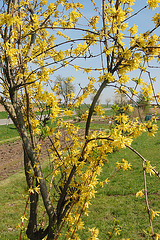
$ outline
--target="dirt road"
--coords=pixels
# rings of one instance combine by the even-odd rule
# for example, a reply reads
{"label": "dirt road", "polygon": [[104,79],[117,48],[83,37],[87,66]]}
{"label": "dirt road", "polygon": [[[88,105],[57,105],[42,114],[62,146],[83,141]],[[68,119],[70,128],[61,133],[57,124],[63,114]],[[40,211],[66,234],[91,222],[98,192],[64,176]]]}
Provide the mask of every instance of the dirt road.
{"label": "dirt road", "polygon": [[[22,142],[17,140],[17,141],[11,143],[7,143],[0,145],[0,181],[6,178],[20,170],[22,167],[23,169],[23,151]],[[48,149],[50,144],[47,140],[42,151],[41,159],[45,159],[45,161],[48,157],[48,154],[47,149]]]}

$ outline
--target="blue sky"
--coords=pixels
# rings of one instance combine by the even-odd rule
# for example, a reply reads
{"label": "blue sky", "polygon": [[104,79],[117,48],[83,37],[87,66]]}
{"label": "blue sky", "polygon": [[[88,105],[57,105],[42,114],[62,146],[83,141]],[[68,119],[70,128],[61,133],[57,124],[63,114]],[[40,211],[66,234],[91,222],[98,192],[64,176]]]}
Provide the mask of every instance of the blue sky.
{"label": "blue sky", "polygon": [[[144,32],[153,28],[154,26],[153,22],[151,20],[155,13],[160,11],[158,7],[156,10],[152,11],[146,8],[137,15],[129,20],[129,24],[131,28],[134,24],[137,25],[140,33],[144,33]],[[89,74],[89,75],[83,73],[83,71],[76,71],[71,69],[73,68],[69,67],[65,67],[67,68],[62,69],[58,72],[55,73],[55,76],[59,74],[64,77],[68,77],[71,75],[76,78],[75,79],[75,85],[77,92],[78,90],[78,84],[81,83],[81,86],[85,86],[86,82],[88,82],[87,77],[91,75]],[[84,61],[80,60],[77,60],[76,63],[77,65],[81,65],[84,67],[101,67],[101,60],[102,59],[98,58],[96,59],[92,59]],[[85,5],[83,11],[84,15],[88,18],[94,14],[93,8],[91,7],[90,0],[80,0],[79,2]],[[106,98],[110,98],[113,102],[114,90],[108,87],[107,87],[102,94],[101,101],[104,102]],[[157,76],[157,81],[156,88],[157,92],[160,92],[160,78],[159,80],[160,73],[160,69],[151,69],[152,76],[155,77]],[[134,9],[133,13],[137,11],[146,5],[146,1],[144,0],[137,0],[134,5],[133,8]],[[138,72],[134,70],[134,72],[129,73],[130,77],[134,77],[138,76]],[[79,33],[72,33],[72,38],[77,37]],[[91,73],[94,77],[98,77],[99,74],[95,72]],[[101,7],[101,1],[97,0],[98,6],[100,10]],[[159,35],[160,30],[158,28],[158,30],[154,32],[158,35]],[[96,46],[96,51],[99,51],[99,46]],[[147,80],[147,75],[144,75],[144,79],[146,78]],[[87,99],[86,102],[90,102],[90,99]],[[153,64],[155,64],[155,61],[153,61]],[[85,21],[81,22],[84,23]]]}
{"label": "blue sky", "polygon": [[[146,9],[145,9],[133,18],[130,19],[129,22],[130,27],[134,25],[138,25],[138,28],[141,34],[142,33],[153,28],[154,24],[151,20],[153,16],[156,12],[160,12],[158,7],[157,9],[153,11]],[[55,79],[57,75],[61,75],[63,77],[69,77],[72,75],[75,79],[75,83],[74,83],[77,93],[79,90],[79,86],[78,88],[79,82],[83,88],[84,87],[88,81],[88,76],[94,76],[95,78],[99,76],[100,75],[96,72],[92,72],[94,73],[88,75],[82,71],[76,71],[74,70],[70,67],[64,67],[66,68],[62,68],[58,71],[52,76],[53,80]],[[80,65],[84,67],[88,67],[97,68],[101,67],[101,60],[99,56],[98,58],[83,60],[77,60],[75,61],[77,65]],[[95,14],[93,10],[93,5],[91,5],[91,1],[89,0],[79,0],[80,4],[84,4],[84,8],[82,11],[84,15],[88,18],[89,18]],[[160,69],[156,68],[157,69],[151,69],[151,72],[153,77],[157,77],[156,89],[159,93],[160,91]],[[104,103],[106,98],[112,98],[113,100],[114,90],[112,89],[107,87],[102,94],[102,95],[101,99]],[[146,5],[147,0],[136,0],[134,5],[133,7],[134,11],[133,13],[137,11]],[[76,31],[72,31],[71,34],[72,38],[78,38],[81,34]],[[102,0],[95,0],[99,9],[100,11],[101,9],[101,4]],[[137,71],[129,73],[130,77],[136,77],[138,73],[137,74]],[[99,48],[101,47],[97,45],[93,50],[97,52],[99,52]],[[86,20],[84,18],[81,22],[82,24],[86,24]],[[158,35],[159,35],[160,31],[158,28],[158,30],[154,32]],[[49,3],[53,2],[52,0],[48,0]],[[1,0],[0,3],[0,7],[2,3],[2,1]],[[89,99],[86,101],[88,102],[91,100]],[[78,1],[74,0],[74,3]],[[155,61],[153,61],[153,64],[155,64]],[[156,65],[158,66],[157,62]]]}

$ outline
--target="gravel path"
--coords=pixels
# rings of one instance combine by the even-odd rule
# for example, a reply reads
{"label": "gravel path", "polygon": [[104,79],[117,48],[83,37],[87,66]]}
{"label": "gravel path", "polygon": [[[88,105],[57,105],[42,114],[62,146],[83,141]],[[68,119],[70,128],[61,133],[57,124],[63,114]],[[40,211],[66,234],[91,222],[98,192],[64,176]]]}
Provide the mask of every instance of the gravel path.
{"label": "gravel path", "polygon": [[10,119],[0,119],[0,125],[2,125],[13,124],[12,120]]}

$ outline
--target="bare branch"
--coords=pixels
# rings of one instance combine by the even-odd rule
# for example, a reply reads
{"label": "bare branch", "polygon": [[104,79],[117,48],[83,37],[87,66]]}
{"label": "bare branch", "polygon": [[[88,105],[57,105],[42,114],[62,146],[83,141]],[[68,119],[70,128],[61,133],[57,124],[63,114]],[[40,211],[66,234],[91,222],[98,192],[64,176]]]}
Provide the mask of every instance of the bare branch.
{"label": "bare branch", "polygon": [[145,161],[143,161],[143,169],[144,183],[144,187],[145,197],[147,209],[149,220],[150,225],[152,233],[152,236],[153,240],[156,239],[154,237],[154,233],[153,226],[150,213],[150,210],[148,198],[147,183],[146,176],[145,165]]}

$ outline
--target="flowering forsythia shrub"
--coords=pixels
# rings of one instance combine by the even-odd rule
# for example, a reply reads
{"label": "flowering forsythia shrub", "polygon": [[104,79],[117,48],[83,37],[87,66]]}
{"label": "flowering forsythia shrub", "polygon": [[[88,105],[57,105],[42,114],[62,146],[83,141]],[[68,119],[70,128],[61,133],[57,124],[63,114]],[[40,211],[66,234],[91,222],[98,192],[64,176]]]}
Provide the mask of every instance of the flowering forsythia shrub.
{"label": "flowering forsythia shrub", "polygon": [[[132,141],[143,132],[148,131],[149,135],[154,135],[157,129],[156,122],[156,116],[146,123],[141,122],[139,118],[132,119],[125,113],[134,108],[131,105],[140,91],[143,96],[150,102],[155,102],[158,106],[160,99],[160,93],[155,93],[154,86],[156,79],[151,76],[149,65],[153,60],[159,63],[160,59],[160,38],[155,33],[160,25],[160,14],[156,13],[152,19],[154,26],[147,31],[140,33],[137,26],[130,21],[146,8],[150,11],[159,7],[159,0],[143,1],[145,5],[133,13],[134,3],[139,1],[129,0],[106,0],[98,1],[94,0],[82,1],[58,0],[53,2],[45,0],[3,0],[0,4],[1,9],[0,16],[0,31],[1,39],[0,43],[1,55],[0,59],[1,75],[0,80],[1,84],[0,103],[4,106],[14,123],[22,140],[24,152],[24,163],[26,179],[29,189],[27,202],[22,221],[20,239],[22,239],[22,231],[25,221],[28,217],[28,225],[26,232],[29,239],[80,239],[78,231],[83,229],[85,225],[81,218],[83,214],[87,214],[91,199],[95,196],[97,184],[103,185],[110,182],[108,178],[103,182],[99,182],[98,177],[100,175],[108,153],[112,153],[116,149],[129,148],[142,158],[145,184],[146,182],[145,173],[153,174],[160,178],[158,173],[152,165],[131,147]],[[96,104],[104,89],[110,86],[115,87],[115,91],[126,94],[129,98],[129,103],[123,113],[116,116],[114,125],[107,131],[91,130],[91,123],[94,111],[100,118],[104,119],[104,112],[101,106]],[[78,94],[71,93],[68,97],[70,103],[62,110],[58,102],[58,85],[54,84],[53,77],[57,71],[65,67],[72,68],[77,71],[83,71],[85,76],[91,74],[86,81],[86,86],[81,88]],[[66,120],[66,116],[70,116],[74,113],[73,109],[79,108],[86,98],[94,94],[90,108],[81,116],[85,121],[85,132],[68,120]],[[48,149],[52,170],[46,178],[43,173],[41,154],[43,145],[45,145],[47,140],[51,143]],[[151,230],[151,239],[160,239],[159,233],[155,233],[153,228],[152,219],[160,213],[149,208],[147,194],[147,187],[135,195],[141,197],[145,195]],[[43,223],[39,228],[37,214],[39,195],[42,196],[44,206],[49,222]],[[117,165],[117,170],[129,170],[132,166],[123,158]],[[95,228],[89,229],[90,235],[89,239],[97,240],[99,231]],[[100,64],[95,68],[89,65],[89,60],[98,58]],[[87,4],[92,9],[90,17],[83,12]],[[120,232],[116,226],[114,230],[110,232],[109,239]],[[136,70],[138,73],[136,78],[131,78],[129,73]],[[30,201],[30,214],[26,219],[26,209]],[[36,118],[36,111],[40,112],[39,118]],[[83,64],[83,59],[88,65]],[[69,78],[74,82],[74,77]]]}

